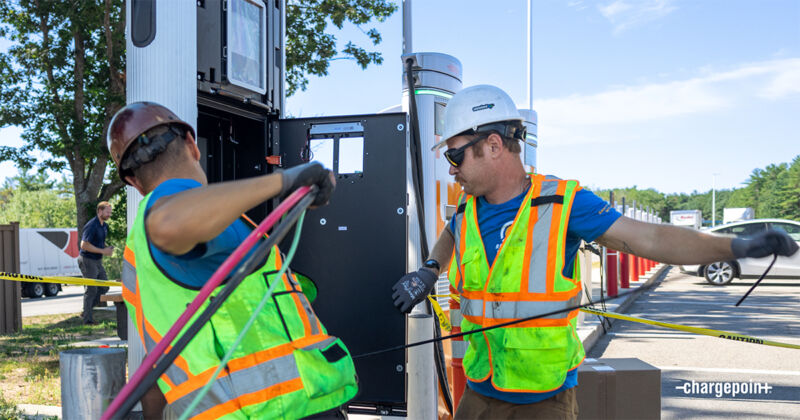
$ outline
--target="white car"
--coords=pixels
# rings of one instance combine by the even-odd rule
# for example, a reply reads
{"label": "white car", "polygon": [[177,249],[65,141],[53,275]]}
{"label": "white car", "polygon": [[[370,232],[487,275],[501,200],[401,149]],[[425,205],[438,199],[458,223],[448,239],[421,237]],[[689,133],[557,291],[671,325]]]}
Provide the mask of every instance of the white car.
{"label": "white car", "polygon": [[[718,262],[706,265],[686,265],[680,266],[681,272],[702,276],[712,285],[724,285],[729,283],[735,278],[759,278],[767,268],[772,260],[773,256],[761,258],[746,258],[735,260]],[[755,219],[751,220],[735,222],[703,230],[712,233],[740,236],[749,236],[770,229],[783,231],[800,244],[800,222],[782,219]],[[767,276],[771,278],[800,278],[800,251],[789,257],[779,256]]]}

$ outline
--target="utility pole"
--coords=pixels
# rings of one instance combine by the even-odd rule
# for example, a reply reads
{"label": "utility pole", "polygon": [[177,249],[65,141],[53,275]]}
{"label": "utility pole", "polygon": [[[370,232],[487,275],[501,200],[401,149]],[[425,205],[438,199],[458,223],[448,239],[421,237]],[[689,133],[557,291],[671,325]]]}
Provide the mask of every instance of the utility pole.
{"label": "utility pole", "polygon": [[716,218],[715,219],[716,214],[715,197],[715,182],[716,176],[720,173],[713,173],[712,176],[712,227],[714,227]]}
{"label": "utility pole", "polygon": [[403,54],[409,54],[413,53],[412,34],[412,0],[402,0],[403,14]]}
{"label": "utility pole", "polygon": [[533,17],[532,0],[528,0],[527,4],[528,16],[527,34],[528,42],[528,52],[527,50],[528,58],[527,68],[528,88],[528,109],[532,110],[534,109],[532,104],[533,90],[532,86],[533,80],[533,34],[532,25]]}

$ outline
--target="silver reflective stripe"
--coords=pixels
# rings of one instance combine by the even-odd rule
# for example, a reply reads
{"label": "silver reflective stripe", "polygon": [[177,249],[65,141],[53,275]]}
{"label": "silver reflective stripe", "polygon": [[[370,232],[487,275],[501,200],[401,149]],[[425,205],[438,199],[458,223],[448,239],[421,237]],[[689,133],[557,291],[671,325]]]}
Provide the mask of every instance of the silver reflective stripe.
{"label": "silver reflective stripe", "polygon": [[[226,377],[216,379],[212,385],[208,393],[202,398],[192,414],[195,415],[202,413],[218,405],[223,404],[236,397],[236,393],[233,389],[231,378]],[[202,387],[172,402],[170,406],[174,411],[182,414],[191,403],[196,395],[200,392]]]}
{"label": "silver reflective stripe", "polygon": [[[566,301],[528,301],[506,302],[485,302],[486,309],[485,314],[485,318],[500,319],[520,319],[572,308],[580,304],[580,294],[578,294]],[[563,312],[541,318],[556,319],[565,318],[569,313]]]}
{"label": "silver reflective stripe", "polygon": [[[167,369],[164,373],[170,380],[173,384],[177,385],[182,383],[188,380],[188,376],[182,369],[177,366],[173,363]],[[157,344],[154,338],[149,335],[144,327],[144,321],[142,321],[142,331],[145,341],[145,346],[146,350],[154,349]]]}
{"label": "silver reflective stripe", "polygon": [[[229,400],[239,396],[249,394],[300,377],[293,352],[284,356],[266,361],[254,366],[233,372],[224,377],[217,378],[209,391],[192,414],[197,415]],[[173,402],[171,406],[183,411],[203,388],[199,388]],[[305,350],[322,349],[332,344],[336,340],[333,336],[303,348]],[[230,384],[235,384],[235,388]]]}
{"label": "silver reflective stripe", "polygon": [[311,330],[310,335],[317,335],[321,333],[319,330],[319,323],[315,313],[311,307],[309,302],[306,296],[302,293],[298,293],[298,297],[309,320]]}
{"label": "silver reflective stripe", "polygon": [[[547,275],[547,264],[549,248],[549,243],[548,239],[550,234],[553,204],[549,203],[543,205],[537,206],[538,216],[537,220],[533,228],[532,239],[532,250],[528,276],[528,293],[546,293]],[[546,181],[542,183],[540,196],[553,195],[557,192],[558,182],[550,182]]]}
{"label": "silver reflective stripe", "polygon": [[[492,301],[484,302],[483,300],[462,298],[462,311],[465,316],[483,317],[487,319],[521,319],[541,315],[574,307],[580,304],[580,293],[575,296],[565,301]],[[542,316],[543,319],[561,319],[567,317],[567,312],[562,312],[547,316]]]}
{"label": "silver reflective stripe", "polygon": [[469,345],[469,341],[455,340],[451,340],[451,358],[459,358],[463,359],[465,355],[467,349]]}
{"label": "silver reflective stripe", "polygon": [[454,309],[451,307],[449,311],[449,316],[451,325],[454,327],[460,327],[462,322],[462,314],[460,309]]}
{"label": "silver reflective stripe", "polygon": [[461,300],[461,311],[463,316],[482,317],[483,315],[483,300],[477,300],[469,299],[462,295]]}
{"label": "silver reflective stripe", "polygon": [[136,294],[136,270],[133,265],[124,259],[123,260],[121,279],[124,287],[130,291]]}

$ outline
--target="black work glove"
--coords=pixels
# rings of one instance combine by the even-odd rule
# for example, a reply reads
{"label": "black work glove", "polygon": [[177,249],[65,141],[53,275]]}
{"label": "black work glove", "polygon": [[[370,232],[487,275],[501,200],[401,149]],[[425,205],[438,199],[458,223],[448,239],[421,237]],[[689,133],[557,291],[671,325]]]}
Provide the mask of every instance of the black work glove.
{"label": "black work glove", "polygon": [[295,166],[281,171],[282,179],[282,186],[279,196],[284,197],[288,193],[300,187],[305,186],[317,185],[319,190],[312,206],[318,206],[326,204],[329,200],[334,189],[334,185],[330,178],[330,171],[326,169],[318,162],[312,162]]}
{"label": "black work glove", "polygon": [[748,238],[734,238],[731,243],[731,249],[736,258],[760,258],[775,254],[782,256],[791,256],[798,250],[798,246],[796,242],[783,231],[773,230],[769,230],[757,234]]}
{"label": "black work glove", "polygon": [[422,267],[420,270],[405,275],[392,287],[393,293],[392,298],[394,302],[394,306],[403,313],[408,313],[415,305],[424,300],[433,288],[437,280],[437,275],[431,270]]}

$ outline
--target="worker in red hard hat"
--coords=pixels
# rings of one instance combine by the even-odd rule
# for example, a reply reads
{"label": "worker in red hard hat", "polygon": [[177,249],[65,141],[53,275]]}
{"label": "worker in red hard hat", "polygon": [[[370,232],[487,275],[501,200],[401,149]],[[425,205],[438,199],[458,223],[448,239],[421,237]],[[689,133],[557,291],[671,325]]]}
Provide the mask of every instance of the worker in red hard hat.
{"label": "worker in red hard hat", "polygon": [[[123,297],[146,350],[152,349],[167,332],[215,271],[251,232],[238,218],[242,213],[269,199],[282,196],[302,186],[316,185],[319,190],[313,205],[326,205],[335,187],[333,174],[318,163],[308,163],[267,175],[209,185],[201,165],[193,128],[164,106],[150,102],[138,102],[125,106],[112,119],[108,133],[108,147],[121,179],[144,195],[129,233],[124,254],[122,279]],[[358,389],[352,359],[341,340],[327,334],[293,275],[276,276],[282,264],[281,252],[274,246],[262,266],[249,274],[142,399],[145,418],[159,418],[166,403],[180,413],[185,410],[227,353],[272,283],[278,282],[271,301],[259,311],[252,328],[235,350],[222,375],[217,379],[191,415],[216,418],[230,415],[237,418],[302,418],[320,413],[328,417],[341,415],[339,408],[355,395]]]}

